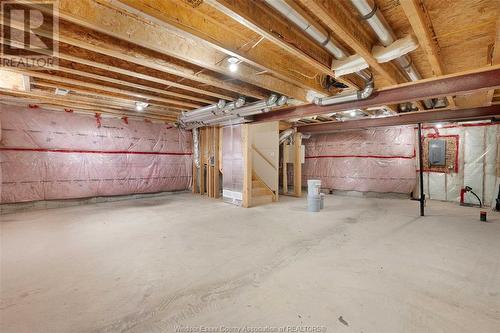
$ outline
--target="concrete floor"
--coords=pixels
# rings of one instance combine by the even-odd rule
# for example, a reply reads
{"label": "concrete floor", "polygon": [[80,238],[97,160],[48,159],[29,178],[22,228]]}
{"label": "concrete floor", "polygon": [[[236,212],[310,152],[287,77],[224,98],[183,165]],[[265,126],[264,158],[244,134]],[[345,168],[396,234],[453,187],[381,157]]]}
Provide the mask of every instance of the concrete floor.
{"label": "concrete floor", "polygon": [[284,331],[293,331],[296,326],[315,326],[308,331],[350,332],[500,332],[500,214],[489,212],[490,223],[480,223],[478,209],[460,207],[452,203],[429,202],[427,218],[417,218],[418,203],[410,200],[327,196],[326,209],[320,213],[306,213],[306,200],[282,197],[279,203],[248,209],[241,209],[216,201],[189,194],[179,194],[162,197],[12,214],[1,216],[1,332],[175,332],[178,325],[210,328],[223,326],[222,331],[243,326],[271,331],[276,327],[291,326]]}

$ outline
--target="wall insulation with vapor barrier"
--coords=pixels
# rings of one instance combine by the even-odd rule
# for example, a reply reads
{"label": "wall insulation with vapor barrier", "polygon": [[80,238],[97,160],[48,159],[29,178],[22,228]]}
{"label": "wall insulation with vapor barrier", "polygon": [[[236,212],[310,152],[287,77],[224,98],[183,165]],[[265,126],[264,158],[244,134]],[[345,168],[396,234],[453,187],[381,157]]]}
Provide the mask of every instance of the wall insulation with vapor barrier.
{"label": "wall insulation with vapor barrier", "polygon": [[323,188],[338,190],[367,192],[398,193],[410,194],[416,184],[415,165],[415,135],[413,127],[405,126],[393,127],[351,131],[314,135],[309,139],[304,141],[306,149],[306,159],[302,175],[304,184],[309,179],[321,179]]}
{"label": "wall insulation with vapor barrier", "polygon": [[[494,202],[498,192],[498,176],[497,172],[498,156],[498,145],[500,137],[499,125],[488,122],[469,122],[465,123],[454,123],[424,127],[423,132],[424,160],[424,192],[427,199],[460,202],[461,190],[468,186],[478,195],[484,205],[489,206]],[[447,144],[446,151],[446,165],[442,167],[431,167],[426,152],[430,140],[445,140]],[[464,203],[479,204],[477,198],[468,191],[464,196]],[[418,186],[416,186],[414,194],[418,195]]]}
{"label": "wall insulation with vapor barrier", "polygon": [[179,130],[169,125],[132,120],[51,111],[14,106],[0,105],[1,140],[0,145],[0,155],[2,179],[1,186],[1,203],[9,203],[57,199],[64,199],[184,190],[190,188],[192,176],[191,133]]}

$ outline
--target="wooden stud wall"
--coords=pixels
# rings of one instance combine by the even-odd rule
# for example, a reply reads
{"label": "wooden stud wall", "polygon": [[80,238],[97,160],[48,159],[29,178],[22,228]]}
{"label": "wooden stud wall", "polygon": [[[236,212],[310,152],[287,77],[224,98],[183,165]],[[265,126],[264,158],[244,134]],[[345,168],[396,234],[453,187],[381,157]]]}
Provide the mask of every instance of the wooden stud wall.
{"label": "wooden stud wall", "polygon": [[[211,198],[220,198],[220,193],[221,189],[220,184],[220,158],[221,154],[220,137],[220,131],[219,127],[211,127],[199,128],[200,161],[200,170],[197,170],[193,162],[193,193],[199,193],[203,195],[206,195]],[[197,185],[197,181],[199,178],[199,188]]]}

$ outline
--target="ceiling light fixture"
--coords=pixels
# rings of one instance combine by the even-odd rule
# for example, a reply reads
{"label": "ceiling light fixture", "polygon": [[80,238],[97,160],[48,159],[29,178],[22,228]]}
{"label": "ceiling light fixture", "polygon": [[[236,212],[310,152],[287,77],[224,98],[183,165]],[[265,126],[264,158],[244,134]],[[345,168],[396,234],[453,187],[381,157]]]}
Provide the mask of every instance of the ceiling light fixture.
{"label": "ceiling light fixture", "polygon": [[355,117],[357,114],[358,113],[354,110],[352,110],[351,112],[350,110],[350,115],[351,117]]}
{"label": "ceiling light fixture", "polygon": [[138,112],[144,111],[144,109],[150,104],[143,102],[137,102],[136,101],[135,106],[136,111],[140,111]]}
{"label": "ceiling light fixture", "polygon": [[434,126],[437,128],[442,128],[443,126],[443,124],[442,123],[438,123]]}
{"label": "ceiling light fixture", "polygon": [[238,69],[238,64],[240,60],[238,58],[234,57],[231,57],[226,60],[229,62],[229,70],[232,72],[236,72]]}

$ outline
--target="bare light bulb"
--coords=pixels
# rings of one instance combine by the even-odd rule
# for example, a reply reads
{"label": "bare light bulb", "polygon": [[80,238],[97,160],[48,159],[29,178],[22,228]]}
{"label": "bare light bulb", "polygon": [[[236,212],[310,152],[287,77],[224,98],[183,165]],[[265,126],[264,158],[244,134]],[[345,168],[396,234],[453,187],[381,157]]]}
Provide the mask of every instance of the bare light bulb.
{"label": "bare light bulb", "polygon": [[236,72],[238,69],[238,65],[235,63],[231,63],[229,66],[229,70],[232,72]]}

